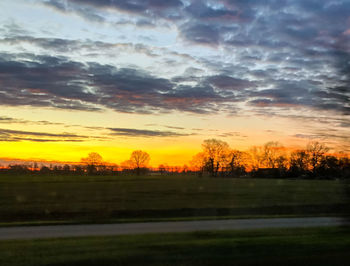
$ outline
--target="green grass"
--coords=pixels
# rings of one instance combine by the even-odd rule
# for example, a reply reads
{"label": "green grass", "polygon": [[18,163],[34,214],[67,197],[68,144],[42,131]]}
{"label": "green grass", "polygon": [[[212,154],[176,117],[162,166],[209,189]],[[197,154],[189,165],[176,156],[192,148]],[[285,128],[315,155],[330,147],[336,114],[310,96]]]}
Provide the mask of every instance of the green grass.
{"label": "green grass", "polygon": [[110,237],[71,238],[64,239],[1,241],[0,246],[0,266],[28,266],[57,265],[74,266],[142,265],[274,265],[333,265],[349,265],[350,255],[350,228],[310,228],[308,229],[281,229],[201,232],[170,234],[158,234]]}
{"label": "green grass", "polygon": [[303,216],[336,215],[343,212],[346,200],[342,182],[326,180],[293,180],[200,178],[188,176],[68,176],[7,176],[1,175],[0,180],[0,225],[21,224],[63,223],[137,221],[141,221],[170,219],[177,220],[181,219],[227,217]]}

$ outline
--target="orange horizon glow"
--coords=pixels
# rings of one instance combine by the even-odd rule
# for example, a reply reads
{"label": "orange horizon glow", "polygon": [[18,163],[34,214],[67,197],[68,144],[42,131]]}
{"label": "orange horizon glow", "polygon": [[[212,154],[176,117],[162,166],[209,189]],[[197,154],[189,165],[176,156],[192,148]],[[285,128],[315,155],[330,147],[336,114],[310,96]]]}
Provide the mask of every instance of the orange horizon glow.
{"label": "orange horizon glow", "polygon": [[[204,140],[214,138],[227,142],[232,149],[246,151],[253,146],[261,146],[270,141],[276,141],[289,149],[303,149],[309,141],[315,140],[323,143],[332,148],[332,152],[348,151],[346,132],[340,131],[342,138],[332,139],[322,138],[322,134],[316,139],[310,132],[303,129],[311,126],[313,130],[324,132],[323,124],[318,122],[305,120],[295,121],[287,117],[244,116],[228,116],[224,114],[201,115],[182,113],[173,113],[158,115],[125,114],[111,111],[97,112],[72,112],[28,107],[19,109],[8,106],[5,117],[12,117],[14,121],[5,125],[0,123],[0,130],[4,128],[24,139],[19,141],[1,141],[0,157],[31,161],[46,161],[79,163],[81,158],[92,152],[97,152],[103,157],[104,161],[117,164],[129,159],[132,151],[140,149],[150,154],[151,158],[150,164],[155,167],[161,164],[180,165],[189,164],[193,156],[202,150],[202,144]],[[121,135],[116,135],[108,128],[115,128],[129,130]],[[81,137],[78,142],[69,141],[75,137],[66,138],[64,134]],[[42,123],[43,117],[49,117],[49,123]]]}
{"label": "orange horizon glow", "polygon": [[[37,157],[21,157],[23,158],[15,157],[0,157],[0,169],[6,169],[7,167],[1,164],[1,162],[11,164],[26,163],[39,163],[45,165],[53,165],[57,164],[62,165],[81,165],[85,164],[81,160],[82,158],[87,156],[89,152],[96,152],[103,156],[103,164],[107,166],[118,166],[118,169],[121,169],[120,165],[125,161],[129,159],[129,157],[126,157],[118,161],[105,159],[104,154],[95,149],[96,150],[90,150],[83,154],[76,160],[70,160],[50,159],[45,159]],[[183,160],[185,156],[180,156],[181,158],[171,155],[167,158],[175,158],[179,159],[180,163],[176,163],[176,160],[172,160],[166,161],[162,160],[160,161],[152,160],[152,153],[149,153],[151,157],[151,161],[149,167],[153,169],[157,169],[161,165],[175,169],[175,168],[182,169],[186,167],[190,170],[197,170],[191,166],[191,161],[195,155],[202,151],[199,149],[193,153],[189,153],[186,158],[190,158],[187,161]],[[296,147],[290,147],[282,146],[275,149],[285,152],[288,159],[291,153],[295,151],[301,150],[304,148]],[[338,158],[350,158],[350,153],[331,152],[327,152],[323,155],[330,156],[334,156]],[[250,162],[246,162],[248,173],[251,169]],[[250,148],[245,150],[239,150],[241,151],[250,154]],[[253,146],[249,148],[258,147],[263,147],[263,145],[259,146]],[[180,173],[183,170],[179,170]]]}

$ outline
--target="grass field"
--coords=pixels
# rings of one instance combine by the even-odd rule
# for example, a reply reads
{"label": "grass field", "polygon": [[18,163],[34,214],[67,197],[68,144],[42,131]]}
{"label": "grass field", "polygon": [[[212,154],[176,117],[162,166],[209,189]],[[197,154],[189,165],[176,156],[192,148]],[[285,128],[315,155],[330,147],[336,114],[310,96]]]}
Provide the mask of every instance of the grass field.
{"label": "grass field", "polygon": [[80,266],[136,265],[270,265],[315,265],[319,266],[323,265],[332,266],[348,265],[350,258],[350,228],[313,228],[311,229],[280,229],[258,230],[204,232],[173,234],[160,234],[129,236],[57,239],[21,241],[6,241],[0,242],[0,266],[36,266],[51,265]]}
{"label": "grass field", "polygon": [[181,175],[177,176],[73,176],[2,176],[0,178],[0,224],[5,225],[22,223],[103,222],[114,222],[130,220],[175,219],[183,218],[216,217],[244,217],[294,215],[301,216],[316,215],[336,215],[344,211],[345,198],[343,183],[339,181],[323,180],[294,180],[202,178]]}

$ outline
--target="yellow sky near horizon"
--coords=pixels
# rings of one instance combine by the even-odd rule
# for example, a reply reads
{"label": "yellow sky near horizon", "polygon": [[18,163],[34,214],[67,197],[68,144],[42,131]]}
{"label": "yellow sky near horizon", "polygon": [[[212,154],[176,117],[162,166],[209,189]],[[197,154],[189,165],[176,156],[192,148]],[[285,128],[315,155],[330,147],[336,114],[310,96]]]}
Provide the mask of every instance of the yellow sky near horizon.
{"label": "yellow sky near horizon", "polygon": [[[177,165],[188,164],[193,155],[201,151],[201,144],[205,139],[214,138],[226,141],[232,149],[246,150],[253,146],[258,146],[270,141],[277,141],[287,147],[303,147],[309,139],[300,138],[295,136],[301,132],[299,128],[316,127],[309,121],[296,121],[280,117],[255,116],[199,115],[180,113],[173,113],[158,115],[144,115],[119,113],[111,111],[99,112],[92,112],[70,111],[41,108],[25,107],[20,109],[12,107],[0,112],[0,117],[11,117],[12,121],[5,124],[0,124],[0,129],[10,130],[13,135],[24,139],[16,141],[1,141],[0,158],[13,158],[27,160],[36,160],[78,162],[90,152],[98,152],[106,162],[119,164],[123,161],[128,159],[133,150],[143,150],[151,154],[151,165],[156,167],[160,164]],[[115,135],[111,129],[126,130]],[[71,136],[66,138],[64,134]],[[78,141],[74,141],[77,137]]]}

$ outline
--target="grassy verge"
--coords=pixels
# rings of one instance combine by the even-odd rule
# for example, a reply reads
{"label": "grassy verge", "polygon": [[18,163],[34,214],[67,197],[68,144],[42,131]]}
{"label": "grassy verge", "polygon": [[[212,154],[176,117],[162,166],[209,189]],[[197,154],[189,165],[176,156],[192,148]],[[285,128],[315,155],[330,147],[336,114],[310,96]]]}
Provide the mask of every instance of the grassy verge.
{"label": "grassy verge", "polygon": [[350,257],[350,228],[342,228],[279,229],[205,232],[170,234],[155,234],[130,236],[75,238],[26,241],[0,241],[0,265],[9,266],[74,265],[203,265],[334,265],[348,265]]}

